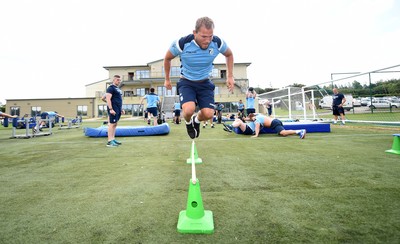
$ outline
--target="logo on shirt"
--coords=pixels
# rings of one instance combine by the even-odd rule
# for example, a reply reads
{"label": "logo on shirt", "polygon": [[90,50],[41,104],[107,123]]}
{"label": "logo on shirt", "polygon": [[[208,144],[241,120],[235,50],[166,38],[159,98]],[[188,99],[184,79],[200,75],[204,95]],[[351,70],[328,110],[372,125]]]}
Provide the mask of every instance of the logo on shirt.
{"label": "logo on shirt", "polygon": [[212,48],[211,47],[208,51],[210,55],[213,55],[214,53],[214,49]]}

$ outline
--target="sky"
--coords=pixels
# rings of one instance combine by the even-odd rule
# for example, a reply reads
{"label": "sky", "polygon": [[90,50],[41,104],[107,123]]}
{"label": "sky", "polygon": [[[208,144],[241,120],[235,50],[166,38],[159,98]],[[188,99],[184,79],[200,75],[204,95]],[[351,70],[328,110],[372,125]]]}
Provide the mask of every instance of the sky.
{"label": "sky", "polygon": [[[4,104],[6,99],[16,99],[86,97],[85,85],[109,78],[104,66],[143,65],[163,58],[173,40],[192,33],[197,18],[207,16],[213,19],[215,24],[214,34],[223,39],[232,50],[236,63],[251,63],[247,70],[250,86],[263,88],[287,86],[294,83],[312,85],[330,82],[332,73],[365,72],[400,65],[400,0],[246,0],[205,0],[201,1],[179,0],[155,0],[151,1],[115,0],[18,0],[0,2],[0,102]],[[400,77],[400,73],[374,74],[373,79],[383,80]],[[221,54],[214,62],[223,63],[224,59]],[[334,79],[350,76],[334,74]]]}

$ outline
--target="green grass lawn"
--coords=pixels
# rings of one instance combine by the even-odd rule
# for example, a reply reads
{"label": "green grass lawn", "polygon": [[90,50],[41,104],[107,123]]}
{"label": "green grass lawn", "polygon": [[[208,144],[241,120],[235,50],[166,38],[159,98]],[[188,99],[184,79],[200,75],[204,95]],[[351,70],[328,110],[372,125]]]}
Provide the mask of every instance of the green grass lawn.
{"label": "green grass lawn", "polygon": [[[400,133],[399,127],[361,127],[350,124],[345,126],[331,125],[332,133],[309,133],[303,141],[296,136],[284,138],[269,133],[256,138],[223,131],[221,125],[201,130],[200,138],[196,140],[196,148],[204,163],[196,165],[204,208],[214,213],[214,234],[182,234],[176,231],[179,212],[186,209],[191,168],[185,161],[190,155],[191,142],[183,125],[171,125],[171,133],[164,136],[128,137],[118,138],[123,144],[117,148],[106,148],[106,138],[89,138],[84,136],[82,128],[66,130],[55,129],[53,135],[28,139],[9,139],[12,128],[0,128],[1,161],[0,168],[0,243],[398,243],[400,239],[400,155],[384,153],[392,147],[393,133]],[[84,122],[83,127],[99,127],[103,121]],[[143,121],[121,121],[120,125],[144,125]]]}

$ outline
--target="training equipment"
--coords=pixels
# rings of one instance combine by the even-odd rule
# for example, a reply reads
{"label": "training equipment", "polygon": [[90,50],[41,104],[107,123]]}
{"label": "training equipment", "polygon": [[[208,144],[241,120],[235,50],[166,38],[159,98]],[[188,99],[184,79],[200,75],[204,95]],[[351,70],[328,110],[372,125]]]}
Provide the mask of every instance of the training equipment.
{"label": "training equipment", "polygon": [[187,160],[187,164],[191,164],[194,159],[195,164],[199,164],[202,163],[202,159],[200,158],[199,158],[197,150],[194,142],[193,141],[192,145],[190,157]]}
{"label": "training equipment", "polygon": [[[34,137],[43,136],[47,136],[52,134],[52,120],[47,119],[43,120],[44,119],[38,119],[38,121],[34,121],[32,118],[30,119],[27,118],[23,119],[14,118],[12,122],[13,127],[12,130],[12,135],[9,139],[18,138],[16,139],[22,138],[26,139]],[[40,132],[38,128],[37,128],[41,121],[44,121],[49,122],[48,132]],[[21,124],[23,124],[25,129],[25,134],[17,134],[16,132],[17,128],[21,128]],[[32,133],[30,133],[30,129],[32,129]]]}
{"label": "training equipment", "polygon": [[[306,133],[321,132],[330,132],[330,125],[329,123],[311,122],[283,122],[283,127],[287,130],[297,130],[304,129],[308,132]],[[267,133],[271,134],[276,133],[275,131],[269,128],[264,127],[261,129],[259,134],[267,134]],[[238,134],[243,134],[240,128],[234,128],[234,132]]]}
{"label": "training equipment", "polygon": [[67,125],[64,125],[64,117],[62,117],[62,120],[60,124],[59,122],[59,127],[60,131],[62,129],[66,129],[79,128],[81,123],[82,123],[82,119],[77,117],[78,118],[71,119],[67,119]]}
{"label": "training equipment", "polygon": [[384,152],[400,155],[400,134],[393,134],[394,138],[393,139],[392,149],[387,150]]}
{"label": "training equipment", "polygon": [[[140,136],[141,136],[164,135],[169,133],[170,129],[169,124],[167,123],[162,123],[164,124],[153,126],[117,126],[115,136],[117,137]],[[94,128],[87,127],[83,128],[83,129],[85,136],[94,137],[107,137],[108,131],[108,127],[106,126],[100,126],[102,127]]]}
{"label": "training equipment", "polygon": [[205,234],[212,234],[214,231],[213,213],[209,210],[204,210],[200,189],[200,185],[199,181],[196,176],[195,163],[196,165],[195,154],[196,150],[194,141],[192,141],[191,157],[192,173],[192,178],[189,182],[189,189],[188,193],[187,206],[186,210],[180,211],[179,216],[177,227],[178,232],[182,233]]}

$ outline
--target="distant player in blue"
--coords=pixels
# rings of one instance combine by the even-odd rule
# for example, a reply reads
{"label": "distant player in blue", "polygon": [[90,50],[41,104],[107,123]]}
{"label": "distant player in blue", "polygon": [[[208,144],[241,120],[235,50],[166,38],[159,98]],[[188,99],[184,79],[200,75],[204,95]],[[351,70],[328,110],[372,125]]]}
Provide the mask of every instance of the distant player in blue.
{"label": "distant player in blue", "polygon": [[150,88],[150,93],[146,94],[145,96],[141,98],[140,103],[142,104],[145,99],[147,100],[147,106],[148,120],[148,124],[150,124],[150,115],[152,115],[154,119],[154,125],[158,125],[157,121],[158,109],[158,105],[160,102],[160,98],[157,94],[153,93],[155,92],[155,89],[154,88]]}
{"label": "distant player in blue", "polygon": [[106,90],[106,95],[107,109],[109,118],[108,129],[108,138],[107,147],[116,147],[122,144],[115,139],[116,128],[122,114],[125,114],[125,112],[122,108],[123,103],[122,96],[122,92],[119,87],[120,83],[121,83],[121,79],[119,75],[114,75],[112,83]]}
{"label": "distant player in blue", "polygon": [[[233,68],[234,61],[232,52],[225,42],[213,33],[214,27],[213,21],[207,17],[202,17],[197,20],[192,34],[181,38],[173,42],[166,54],[164,61],[165,81],[164,85],[168,90],[172,89],[170,77],[171,66],[171,62],[176,56],[180,56],[181,64],[181,76],[177,85],[183,112],[183,116],[186,122],[187,134],[193,139],[200,136],[200,122],[207,120],[212,119],[214,114],[214,92],[215,86],[210,79],[212,72],[214,59],[221,53],[226,57],[227,75],[226,85],[230,92],[233,92],[234,87]],[[195,116],[196,103],[201,110]]]}
{"label": "distant player in blue", "polygon": [[254,88],[250,87],[247,92],[246,95],[247,108],[246,111],[247,115],[251,114],[256,112],[255,107],[255,98],[257,97],[257,93],[255,92]]}
{"label": "distant player in blue", "polygon": [[62,118],[63,116],[58,114],[56,111],[45,111],[47,112],[43,112],[40,114],[41,120],[39,124],[39,130],[42,131],[42,128],[47,126],[48,128],[50,124],[50,122],[53,128],[56,118]]}
{"label": "distant player in blue", "polygon": [[345,96],[341,93],[340,94],[337,88],[333,88],[333,96],[332,109],[334,117],[334,119],[333,123],[336,124],[337,122],[338,117],[340,114],[342,126],[343,125],[345,124],[345,114],[343,106],[346,102],[346,100]]}
{"label": "distant player in blue", "polygon": [[244,117],[244,107],[245,107],[243,102],[241,101],[243,100],[239,100],[237,111],[238,111],[238,118]]}
{"label": "distant player in blue", "polygon": [[173,109],[174,113],[174,123],[176,124],[180,124],[180,120],[181,108],[181,104],[179,102],[175,102],[174,105]]}

